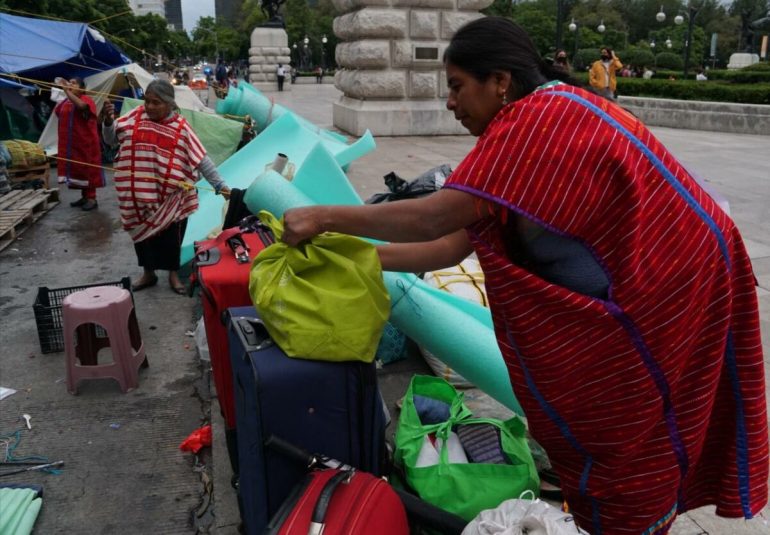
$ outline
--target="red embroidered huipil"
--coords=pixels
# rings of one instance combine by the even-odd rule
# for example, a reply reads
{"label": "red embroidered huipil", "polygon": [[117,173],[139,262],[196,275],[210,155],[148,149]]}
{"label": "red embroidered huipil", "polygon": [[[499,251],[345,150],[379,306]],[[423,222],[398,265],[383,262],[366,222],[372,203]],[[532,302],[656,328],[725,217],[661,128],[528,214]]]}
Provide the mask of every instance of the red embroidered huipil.
{"label": "red embroidered huipil", "polygon": [[588,248],[611,284],[607,300],[588,297],[550,283],[510,261],[505,252],[507,226],[500,216],[489,216],[467,230],[484,269],[495,330],[516,396],[526,412],[531,432],[544,447],[561,478],[566,500],[582,526],[593,534],[666,533],[676,513],[713,503],[721,516],[752,517],[768,502],[768,436],[763,361],[754,279],[748,255],[735,224],[696,183],[670,153],[640,122],[613,104],[571,86],[559,85],[538,91],[502,109],[445,185],[492,201]]}
{"label": "red embroidered huipil", "polygon": [[76,189],[99,188],[105,186],[105,180],[101,158],[101,145],[98,132],[96,106],[93,100],[87,95],[78,96],[88,107],[89,112],[86,118],[69,99],[59,102],[53,110],[58,119],[58,155],[59,159],[57,163],[58,175],[66,178],[69,187]]}

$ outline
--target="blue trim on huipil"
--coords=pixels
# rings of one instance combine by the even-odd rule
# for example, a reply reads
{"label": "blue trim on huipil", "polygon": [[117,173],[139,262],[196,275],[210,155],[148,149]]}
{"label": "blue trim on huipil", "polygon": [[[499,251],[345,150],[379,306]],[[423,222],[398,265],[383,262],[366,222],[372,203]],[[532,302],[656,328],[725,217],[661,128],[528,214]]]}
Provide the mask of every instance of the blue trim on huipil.
{"label": "blue trim on huipil", "polygon": [[[508,341],[515,353],[524,374],[525,380],[530,391],[542,409],[546,414],[557,426],[564,437],[577,452],[584,456],[585,462],[579,485],[579,489],[581,496],[586,496],[588,480],[593,463],[593,459],[586,449],[579,442],[570,429],[568,424],[550,404],[539,391],[524,361],[509,329],[507,318],[505,324]],[[601,535],[602,532],[600,520],[598,502],[592,498],[593,520],[593,531],[594,535]]]}
{"label": "blue trim on huipil", "polygon": [[721,230],[715,222],[653,152],[640,140],[608,114],[586,99],[573,93],[555,90],[547,93],[566,97],[588,108],[619,131],[640,150],[641,150],[666,180],[684,199],[709,227],[717,240],[729,270],[731,269],[730,259],[727,244]]}
{"label": "blue trim on huipil", "polygon": [[[635,136],[609,115],[591,102],[573,93],[561,91],[553,91],[549,93],[565,97],[585,106],[613,126],[642,151],[666,180],[684,199],[707,225],[715,236],[717,240],[728,271],[731,271],[731,261],[726,241],[720,229],[714,221],[652,151]],[[736,460],[739,484],[738,488],[743,511],[745,518],[751,518],[748,464],[748,441],[744,416],[744,405],[739,384],[732,331],[728,328],[725,357],[736,407]],[[628,317],[629,325],[636,332],[636,327]]]}
{"label": "blue trim on huipil", "polygon": [[748,519],[753,517],[750,502],[750,491],[748,457],[748,442],[745,419],[744,404],[740,391],[740,383],[737,372],[736,357],[732,331],[728,331],[727,335],[726,354],[727,368],[735,400],[736,422],[736,462],[738,466],[738,485],[744,517]]}

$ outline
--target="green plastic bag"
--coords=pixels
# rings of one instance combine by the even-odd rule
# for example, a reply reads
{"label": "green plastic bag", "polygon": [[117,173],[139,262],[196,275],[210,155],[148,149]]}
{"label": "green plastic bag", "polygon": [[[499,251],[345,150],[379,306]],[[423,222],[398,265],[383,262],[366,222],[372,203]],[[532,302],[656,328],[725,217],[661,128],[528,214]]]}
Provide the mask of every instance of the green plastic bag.
{"label": "green plastic bag", "polygon": [[[507,499],[517,498],[526,490],[532,490],[537,497],[539,490],[539,478],[526,440],[524,423],[516,416],[506,421],[492,419],[472,418],[471,411],[463,404],[463,395],[442,378],[417,374],[412,379],[404,400],[395,439],[396,446],[395,462],[402,470],[408,485],[414,489],[421,498],[468,521],[472,520],[482,510],[494,508]],[[447,443],[449,434],[455,424],[491,424],[499,429],[502,449],[512,464],[458,463],[449,464]],[[414,395],[440,400],[450,406],[449,419],[442,423],[423,425],[414,405]],[[415,467],[426,434],[435,433],[443,442],[439,464],[430,466]]]}
{"label": "green plastic bag", "polygon": [[[314,360],[372,362],[390,311],[389,295],[384,285],[379,257],[373,245],[359,238],[335,233],[324,233],[297,247],[292,247],[280,241],[266,248],[255,258],[250,272],[249,291],[253,302],[272,338],[288,356]],[[283,234],[283,224],[268,212],[262,211],[259,215],[260,220],[271,228],[278,240]]]}

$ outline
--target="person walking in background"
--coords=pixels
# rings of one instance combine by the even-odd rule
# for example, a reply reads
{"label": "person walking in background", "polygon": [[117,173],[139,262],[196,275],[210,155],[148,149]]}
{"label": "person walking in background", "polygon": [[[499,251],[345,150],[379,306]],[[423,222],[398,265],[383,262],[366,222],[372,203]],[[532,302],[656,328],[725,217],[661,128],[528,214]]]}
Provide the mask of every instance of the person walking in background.
{"label": "person walking in background", "polygon": [[532,437],[546,449],[567,504],[579,525],[592,534],[666,534],[678,513],[713,504],[719,516],[752,518],[768,503],[768,427],[763,355],[755,281],[749,256],[735,223],[639,120],[617,105],[587,91],[541,58],[526,31],[508,19],[486,16],[458,28],[444,54],[448,90],[447,107],[478,142],[437,192],[419,199],[358,206],[308,206],[285,211],[283,241],[293,246],[323,232],[339,232],[391,242],[377,247],[384,271],[426,272],[455,265],[474,250],[483,269],[495,333],[515,395],[524,410]]}
{"label": "person walking in background", "polygon": [[700,82],[701,81],[707,81],[708,79],[703,69],[704,68],[699,68],[696,75],[695,80]]}
{"label": "person walking in background", "polygon": [[283,91],[284,82],[286,74],[286,70],[284,66],[279,63],[276,71],[276,75],[278,87],[278,91]]}
{"label": "person walking in background", "polygon": [[81,198],[69,204],[73,207],[80,207],[84,212],[97,208],[96,189],[104,186],[106,182],[102,164],[101,142],[97,125],[97,112],[95,102],[84,93],[85,85],[83,79],[75,77],[60,84],[66,98],[57,104],[54,111],[58,119],[58,161],[57,166],[60,182],[66,182],[70,189],[78,189],[81,193]]}
{"label": "person walking in background", "polygon": [[217,193],[229,198],[229,191],[199,140],[186,120],[177,112],[173,86],[165,80],[153,80],[145,89],[144,104],[115,120],[113,104],[107,100],[103,131],[105,142],[112,144],[120,144],[114,178],[122,224],[133,240],[139,266],[144,268],[144,273],[132,287],[135,292],[154,285],[159,281],[155,270],[169,270],[169,283],[173,291],[183,295],[187,291],[178,276],[181,247],[188,216],[198,208],[198,196],[194,186],[198,179],[197,172],[201,173]]}
{"label": "person walking in background", "polygon": [[323,80],[324,72],[323,68],[319,65],[315,70],[316,80],[317,84],[321,84]]}
{"label": "person walking in background", "polygon": [[592,88],[600,95],[611,100],[616,100],[616,73],[624,66],[611,48],[603,48],[600,50],[601,58],[593,63],[590,69],[589,76],[589,81]]}
{"label": "person walking in background", "polygon": [[215,79],[217,83],[220,87],[226,87],[227,83],[227,69],[222,59],[218,59],[216,68],[215,73]]}

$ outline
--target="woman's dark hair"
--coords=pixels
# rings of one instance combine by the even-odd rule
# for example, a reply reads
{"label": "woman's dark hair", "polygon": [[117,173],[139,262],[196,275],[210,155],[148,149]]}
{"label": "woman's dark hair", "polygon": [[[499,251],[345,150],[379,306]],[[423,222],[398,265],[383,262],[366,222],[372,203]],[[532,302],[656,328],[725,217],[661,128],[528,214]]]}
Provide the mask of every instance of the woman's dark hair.
{"label": "woman's dark hair", "polygon": [[444,53],[443,59],[445,63],[450,63],[469,73],[482,83],[497,70],[510,72],[515,83],[515,98],[520,98],[530,93],[538,86],[548,81],[557,80],[576,86],[583,86],[562,69],[556,68],[542,59],[529,36],[523,28],[508,19],[497,17],[484,17],[465,24],[456,33]]}
{"label": "woman's dark hair", "polygon": [[80,89],[85,89],[86,85],[82,77],[72,77],[71,80],[72,81],[74,80],[77,84]]}

